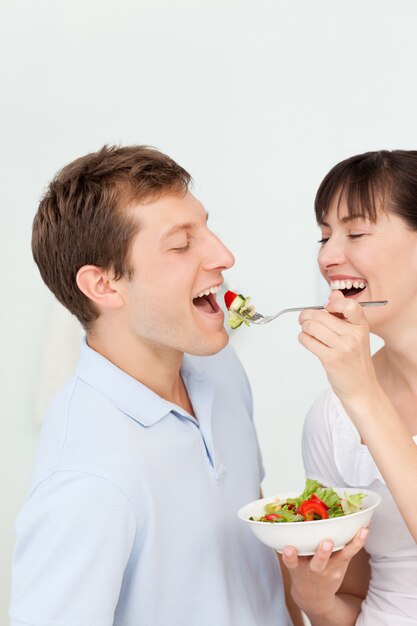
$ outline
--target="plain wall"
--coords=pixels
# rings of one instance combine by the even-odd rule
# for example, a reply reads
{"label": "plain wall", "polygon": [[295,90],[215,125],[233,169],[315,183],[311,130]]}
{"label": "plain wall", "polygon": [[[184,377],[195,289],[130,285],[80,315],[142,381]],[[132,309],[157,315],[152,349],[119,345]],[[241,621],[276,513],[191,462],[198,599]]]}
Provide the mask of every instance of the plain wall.
{"label": "plain wall", "polygon": [[[209,210],[211,227],[233,250],[237,263],[225,279],[251,298],[261,312],[273,312],[283,307],[323,303],[327,293],[315,267],[318,234],[312,208],[315,190],[329,168],[343,158],[362,151],[385,148],[417,148],[416,28],[417,4],[414,0],[287,1],[279,0],[151,0],[59,0],[12,0],[0,2],[0,143],[1,365],[1,419],[0,452],[1,492],[0,623],[6,623],[15,517],[26,495],[39,431],[34,414],[41,356],[52,308],[52,299],[39,276],[30,254],[31,224],[40,195],[53,174],[67,162],[106,143],[147,143],[161,148],[190,170],[196,182],[195,191]],[[265,495],[302,487],[304,477],[299,447],[303,418],[314,397],[328,384],[318,362],[298,345],[297,315],[287,315],[267,327],[236,330],[231,338],[252,380],[258,430],[267,474],[263,487]]]}

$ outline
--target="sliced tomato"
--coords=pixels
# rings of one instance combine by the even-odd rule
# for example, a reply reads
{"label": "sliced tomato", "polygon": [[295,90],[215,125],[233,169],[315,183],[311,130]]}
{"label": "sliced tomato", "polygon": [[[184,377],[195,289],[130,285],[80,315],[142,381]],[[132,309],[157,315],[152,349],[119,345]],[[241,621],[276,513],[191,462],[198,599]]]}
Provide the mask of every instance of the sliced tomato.
{"label": "sliced tomato", "polygon": [[233,301],[234,301],[238,294],[235,293],[231,291],[226,291],[224,295],[224,299],[225,303],[227,309],[230,309],[230,307]]}
{"label": "sliced tomato", "polygon": [[306,521],[310,521],[320,519],[328,519],[328,515],[324,503],[318,502],[311,499],[301,502],[301,506],[297,507],[297,512],[303,516]]}
{"label": "sliced tomato", "polygon": [[313,501],[321,504],[327,510],[329,509],[328,505],[322,500],[317,496],[314,494],[313,493],[310,497],[310,501]]}

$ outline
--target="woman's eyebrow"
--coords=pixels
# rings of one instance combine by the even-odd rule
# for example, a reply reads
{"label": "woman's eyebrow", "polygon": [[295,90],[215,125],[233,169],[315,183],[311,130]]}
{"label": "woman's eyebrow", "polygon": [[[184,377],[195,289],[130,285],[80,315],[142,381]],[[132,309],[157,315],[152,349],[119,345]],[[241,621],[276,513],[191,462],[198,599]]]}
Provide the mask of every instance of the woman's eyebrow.
{"label": "woman's eyebrow", "polygon": [[[339,221],[345,224],[346,223],[357,221],[362,221],[367,219],[366,217],[358,216],[352,216],[348,215],[343,217],[339,218]],[[319,226],[324,226],[330,228],[332,227],[327,223],[328,222],[322,221]]]}

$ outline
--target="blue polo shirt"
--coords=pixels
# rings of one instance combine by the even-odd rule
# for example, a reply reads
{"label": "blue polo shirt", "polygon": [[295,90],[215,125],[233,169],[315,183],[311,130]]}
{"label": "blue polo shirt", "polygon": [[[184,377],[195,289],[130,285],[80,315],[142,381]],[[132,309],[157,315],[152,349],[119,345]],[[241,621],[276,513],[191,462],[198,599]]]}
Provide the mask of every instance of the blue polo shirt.
{"label": "blue polo shirt", "polygon": [[83,343],[78,371],[53,401],[42,430],[30,494],[16,522],[17,540],[14,554],[10,616],[12,626],[285,626],[289,623],[276,554],[258,541],[235,514],[242,505],[259,497],[262,467],[252,420],[251,395],[245,375],[231,347],[212,357],[184,357],[182,374],[197,420],[175,404],[166,401]]}

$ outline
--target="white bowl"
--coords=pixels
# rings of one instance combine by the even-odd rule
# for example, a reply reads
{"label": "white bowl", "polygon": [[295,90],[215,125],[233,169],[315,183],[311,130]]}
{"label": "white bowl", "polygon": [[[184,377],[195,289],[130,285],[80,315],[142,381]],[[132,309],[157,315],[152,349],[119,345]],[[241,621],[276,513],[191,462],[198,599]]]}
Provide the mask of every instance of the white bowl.
{"label": "white bowl", "polygon": [[242,507],[238,512],[238,517],[247,524],[260,541],[280,552],[287,546],[292,546],[297,549],[299,555],[310,555],[314,554],[320,542],[325,539],[331,539],[334,544],[334,551],[342,549],[355,535],[361,527],[367,527],[376,508],[382,502],[379,493],[359,488],[343,488],[332,487],[342,498],[344,493],[363,493],[367,495],[362,501],[361,510],[355,513],[335,518],[303,522],[291,522],[275,523],[261,522],[250,520],[250,516],[259,517],[263,515],[265,505],[276,500],[298,497],[300,492],[285,493],[280,495],[261,499],[250,503]]}

